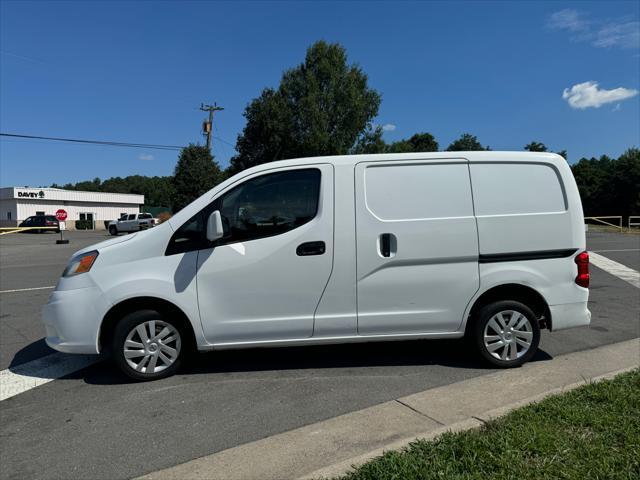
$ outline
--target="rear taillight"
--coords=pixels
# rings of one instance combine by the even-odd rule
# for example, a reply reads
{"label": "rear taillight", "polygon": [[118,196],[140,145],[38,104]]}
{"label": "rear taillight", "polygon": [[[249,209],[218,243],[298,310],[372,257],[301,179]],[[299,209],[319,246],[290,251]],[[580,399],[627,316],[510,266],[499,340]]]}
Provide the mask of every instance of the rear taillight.
{"label": "rear taillight", "polygon": [[580,286],[585,288],[589,288],[590,275],[589,272],[589,255],[587,251],[582,252],[575,257],[575,261],[578,269],[578,273],[575,279],[575,283]]}

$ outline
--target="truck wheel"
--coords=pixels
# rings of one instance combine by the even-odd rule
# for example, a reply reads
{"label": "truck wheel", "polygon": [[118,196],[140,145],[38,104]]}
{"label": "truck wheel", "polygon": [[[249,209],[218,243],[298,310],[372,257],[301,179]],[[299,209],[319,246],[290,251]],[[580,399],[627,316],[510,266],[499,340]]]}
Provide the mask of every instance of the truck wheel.
{"label": "truck wheel", "polygon": [[111,351],[115,362],[124,373],[135,380],[148,381],[167,377],[173,375],[179,368],[184,357],[185,337],[181,327],[155,310],[140,310],[127,315],[117,324],[114,332]]}
{"label": "truck wheel", "polygon": [[113,236],[117,236],[118,232],[117,227],[113,226],[110,226],[109,229],[109,233]]}
{"label": "truck wheel", "polygon": [[521,302],[506,300],[492,303],[485,306],[480,311],[472,331],[475,345],[481,356],[492,365],[503,368],[511,368],[520,366],[531,359],[537,351],[540,339],[540,328],[536,317],[532,310]]}

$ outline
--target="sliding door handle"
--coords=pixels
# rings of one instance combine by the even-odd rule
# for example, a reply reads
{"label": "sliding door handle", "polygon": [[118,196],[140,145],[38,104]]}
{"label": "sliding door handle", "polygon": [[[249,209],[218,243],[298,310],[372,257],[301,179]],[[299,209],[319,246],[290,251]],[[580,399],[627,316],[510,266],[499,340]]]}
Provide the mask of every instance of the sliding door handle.
{"label": "sliding door handle", "polygon": [[314,241],[308,242],[302,244],[297,247],[296,252],[297,256],[303,256],[320,255],[324,254],[326,250],[326,246],[324,241]]}
{"label": "sliding door handle", "polygon": [[380,254],[384,257],[390,257],[391,255],[391,234],[387,233],[385,233],[380,235]]}
{"label": "sliding door handle", "polygon": [[390,258],[395,256],[397,252],[398,244],[397,238],[394,234],[390,233],[384,233],[380,235],[378,241],[379,255],[385,258]]}

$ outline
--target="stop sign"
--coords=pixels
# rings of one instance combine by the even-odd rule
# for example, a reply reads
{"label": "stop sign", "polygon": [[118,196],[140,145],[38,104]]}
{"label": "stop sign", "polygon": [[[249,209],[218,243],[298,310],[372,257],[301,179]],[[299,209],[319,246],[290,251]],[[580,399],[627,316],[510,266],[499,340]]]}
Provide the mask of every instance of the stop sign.
{"label": "stop sign", "polygon": [[67,217],[67,213],[64,209],[60,209],[58,210],[57,210],[55,215],[57,220],[61,221],[65,221]]}

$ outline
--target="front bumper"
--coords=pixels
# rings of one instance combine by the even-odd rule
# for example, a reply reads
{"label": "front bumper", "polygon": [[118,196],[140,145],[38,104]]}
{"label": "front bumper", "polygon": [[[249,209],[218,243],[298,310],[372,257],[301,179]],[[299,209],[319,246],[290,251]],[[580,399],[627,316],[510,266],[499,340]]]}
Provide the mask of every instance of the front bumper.
{"label": "front bumper", "polygon": [[591,321],[591,313],[587,306],[587,301],[583,302],[555,305],[549,306],[553,331],[576,327],[589,325]]}
{"label": "front bumper", "polygon": [[98,334],[100,324],[103,314],[106,310],[100,289],[96,287],[88,287],[70,290],[57,290],[52,293],[47,304],[43,308],[42,317],[46,332],[46,342],[51,348],[65,353],[94,354],[99,353],[98,344]]}

